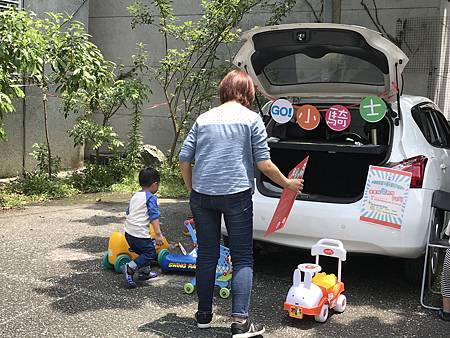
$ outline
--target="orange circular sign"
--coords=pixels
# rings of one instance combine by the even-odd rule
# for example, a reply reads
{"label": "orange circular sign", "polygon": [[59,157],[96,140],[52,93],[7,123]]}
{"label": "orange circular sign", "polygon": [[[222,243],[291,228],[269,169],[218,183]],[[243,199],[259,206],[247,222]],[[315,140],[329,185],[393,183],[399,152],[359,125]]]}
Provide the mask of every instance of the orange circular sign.
{"label": "orange circular sign", "polygon": [[304,105],[297,108],[296,109],[296,117],[298,125],[303,129],[307,130],[311,130],[316,129],[320,122],[320,114],[318,110],[315,106],[309,105]]}

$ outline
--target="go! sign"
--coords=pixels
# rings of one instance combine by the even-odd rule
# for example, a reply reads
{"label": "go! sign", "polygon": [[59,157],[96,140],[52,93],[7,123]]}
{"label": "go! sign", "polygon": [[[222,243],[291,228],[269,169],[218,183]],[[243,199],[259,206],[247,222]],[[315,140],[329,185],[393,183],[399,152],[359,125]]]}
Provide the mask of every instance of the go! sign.
{"label": "go! sign", "polygon": [[290,121],[294,115],[294,109],[292,105],[288,100],[284,99],[279,99],[275,101],[274,101],[272,105],[270,110],[272,118],[277,122],[282,124],[286,123]]}

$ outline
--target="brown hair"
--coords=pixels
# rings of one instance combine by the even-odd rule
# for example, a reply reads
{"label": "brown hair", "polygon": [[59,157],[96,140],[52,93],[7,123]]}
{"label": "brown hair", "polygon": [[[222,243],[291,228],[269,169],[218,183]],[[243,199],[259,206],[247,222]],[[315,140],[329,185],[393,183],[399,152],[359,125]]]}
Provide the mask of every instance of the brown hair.
{"label": "brown hair", "polygon": [[232,70],[223,78],[219,86],[219,94],[220,102],[223,103],[230,101],[236,101],[246,107],[250,107],[255,98],[255,87],[251,78],[247,73],[241,70]]}

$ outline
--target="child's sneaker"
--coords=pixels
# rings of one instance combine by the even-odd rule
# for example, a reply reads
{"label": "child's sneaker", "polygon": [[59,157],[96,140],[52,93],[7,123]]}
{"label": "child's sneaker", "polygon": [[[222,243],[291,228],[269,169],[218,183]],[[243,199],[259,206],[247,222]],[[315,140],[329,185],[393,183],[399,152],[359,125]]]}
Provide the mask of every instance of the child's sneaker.
{"label": "child's sneaker", "polygon": [[133,276],[135,272],[135,270],[130,267],[128,263],[126,263],[126,264],[122,266],[122,271],[128,288],[136,288],[137,286],[133,279]]}
{"label": "child's sneaker", "polygon": [[209,328],[211,327],[211,323],[213,315],[210,313],[201,312],[197,311],[195,314],[195,319],[197,323],[197,327],[202,329]]}
{"label": "child's sneaker", "polygon": [[254,323],[249,319],[246,320],[246,321],[242,323],[238,322],[233,322],[231,326],[231,330],[232,336],[234,338],[242,338],[253,337],[261,335],[265,332],[265,329],[263,325]]}
{"label": "child's sneaker", "polygon": [[158,276],[156,272],[152,271],[139,271],[138,276],[138,280],[143,281],[155,278]]}

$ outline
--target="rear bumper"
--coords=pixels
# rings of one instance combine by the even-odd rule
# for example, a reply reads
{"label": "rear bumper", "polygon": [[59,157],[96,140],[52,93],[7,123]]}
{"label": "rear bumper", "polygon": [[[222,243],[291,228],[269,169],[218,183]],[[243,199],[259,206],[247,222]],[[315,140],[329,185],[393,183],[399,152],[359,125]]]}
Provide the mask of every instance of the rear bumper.
{"label": "rear bumper", "polygon": [[309,249],[321,238],[334,238],[342,241],[347,251],[391,256],[407,258],[418,258],[425,250],[427,229],[430,215],[433,191],[425,189],[411,189],[409,195],[408,201],[405,211],[403,224],[400,230],[380,225],[363,222],[359,220],[361,207],[361,200],[351,204],[340,204],[300,201],[295,201],[285,228],[278,231],[268,237],[264,237],[265,232],[276,208],[279,199],[263,196],[257,190],[253,196],[254,210],[254,238],[260,240],[293,247]]}

